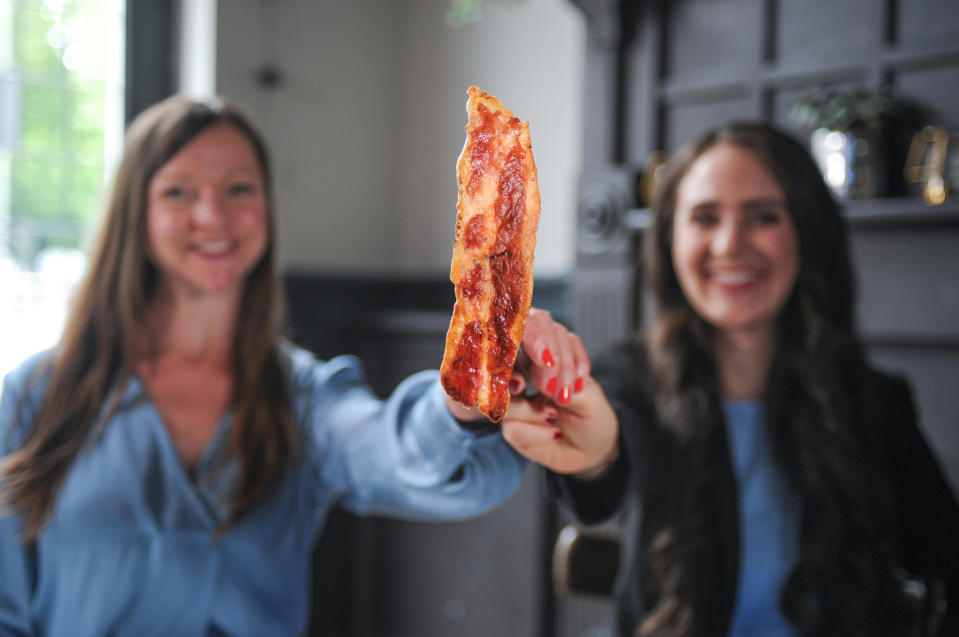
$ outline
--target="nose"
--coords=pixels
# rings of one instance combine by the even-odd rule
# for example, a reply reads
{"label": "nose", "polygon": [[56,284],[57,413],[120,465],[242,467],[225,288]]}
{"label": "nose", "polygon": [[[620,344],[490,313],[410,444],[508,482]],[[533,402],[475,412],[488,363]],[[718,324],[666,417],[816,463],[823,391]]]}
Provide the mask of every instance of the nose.
{"label": "nose", "polygon": [[735,255],[742,247],[746,238],[747,229],[735,217],[727,216],[720,223],[713,235],[711,246],[713,253],[718,256],[722,256]]}
{"label": "nose", "polygon": [[214,189],[202,189],[193,208],[191,217],[194,224],[198,226],[211,226],[215,227],[223,224],[226,219],[226,211],[224,203],[219,193]]}

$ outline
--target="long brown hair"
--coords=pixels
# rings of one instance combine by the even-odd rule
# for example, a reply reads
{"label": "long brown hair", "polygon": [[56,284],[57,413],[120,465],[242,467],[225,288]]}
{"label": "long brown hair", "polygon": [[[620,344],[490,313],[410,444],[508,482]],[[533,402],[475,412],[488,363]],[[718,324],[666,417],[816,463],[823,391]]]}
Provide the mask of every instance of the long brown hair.
{"label": "long brown hair", "polygon": [[[268,235],[264,253],[245,281],[232,348],[233,379],[231,449],[240,462],[240,476],[226,527],[235,522],[265,493],[296,452],[296,436],[289,398],[277,348],[280,307],[276,257],[270,164],[263,138],[248,118],[236,107],[221,99],[199,101],[173,96],[144,111],[128,128],[123,152],[88,269],[68,317],[62,337],[50,361],[49,380],[40,407],[21,446],[3,460],[0,501],[24,516],[24,538],[34,540],[53,511],[57,494],[74,459],[88,439],[112,390],[126,384],[140,355],[155,356],[158,335],[151,331],[148,315],[158,288],[159,273],[147,256],[147,189],[156,171],[198,134],[216,124],[228,124],[249,139],[262,170],[268,204]],[[107,419],[116,406],[107,404]]]}
{"label": "long brown hair", "polygon": [[696,314],[681,290],[672,261],[671,246],[677,189],[694,161],[717,144],[730,143],[754,152],[783,188],[799,242],[799,272],[796,283],[777,320],[777,348],[767,380],[766,415],[774,456],[802,502],[799,561],[785,582],[782,610],[802,634],[880,635],[879,601],[889,594],[892,537],[888,490],[857,435],[863,416],[852,407],[861,396],[866,360],[854,330],[855,285],[845,224],[839,208],[805,148],[792,137],[767,124],[742,122],[709,131],[683,148],[672,160],[654,206],[654,220],[646,249],[648,279],[657,305],[655,320],[645,344],[656,382],[656,411],[686,460],[661,478],[674,489],[669,508],[654,525],[649,563],[660,588],[659,604],[647,616],[637,635],[688,635],[695,624],[695,609],[690,602],[695,585],[688,570],[694,552],[702,550],[711,483],[715,483],[715,463],[708,462],[710,448],[718,440],[715,428],[721,408],[712,327]]}

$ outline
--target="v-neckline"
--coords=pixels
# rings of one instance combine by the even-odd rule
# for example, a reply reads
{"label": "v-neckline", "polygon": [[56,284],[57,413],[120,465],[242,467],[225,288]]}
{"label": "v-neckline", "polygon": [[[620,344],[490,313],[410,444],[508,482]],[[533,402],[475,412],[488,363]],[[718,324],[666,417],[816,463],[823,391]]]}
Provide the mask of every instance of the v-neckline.
{"label": "v-neckline", "polygon": [[172,479],[176,480],[205,520],[210,529],[214,529],[222,522],[220,509],[217,505],[218,495],[212,487],[214,483],[210,479],[215,467],[217,456],[223,449],[224,440],[233,416],[233,407],[228,407],[220,417],[192,469],[185,461],[179,451],[163,416],[139,375],[134,372],[130,379],[132,395],[137,396],[140,407],[146,409],[149,416],[146,420],[150,421],[163,451],[172,461],[176,468],[172,470]]}
{"label": "v-neckline", "polygon": [[189,464],[177,447],[172,431],[152,394],[149,391],[147,384],[135,370],[131,375],[131,382],[142,396],[143,402],[148,403],[150,410],[161,430],[165,444],[177,460],[183,474],[191,484],[195,484],[194,476],[201,478],[208,469],[216,452],[220,449],[228,422],[232,419],[233,409],[229,405],[218,418],[211,434],[204,443],[195,463]]}

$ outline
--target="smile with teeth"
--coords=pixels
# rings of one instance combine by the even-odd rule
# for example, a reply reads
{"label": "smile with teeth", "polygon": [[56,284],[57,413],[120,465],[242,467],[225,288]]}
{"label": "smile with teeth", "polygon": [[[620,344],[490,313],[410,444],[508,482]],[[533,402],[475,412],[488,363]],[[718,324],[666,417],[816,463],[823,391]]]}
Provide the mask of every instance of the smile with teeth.
{"label": "smile with teeth", "polygon": [[218,240],[220,241],[196,242],[191,244],[191,248],[195,251],[207,256],[221,256],[230,252],[234,246],[234,241],[230,240]]}
{"label": "smile with teeth", "polygon": [[754,282],[759,278],[759,273],[755,270],[738,270],[736,271],[728,271],[714,272],[710,275],[714,282],[724,285],[742,285]]}

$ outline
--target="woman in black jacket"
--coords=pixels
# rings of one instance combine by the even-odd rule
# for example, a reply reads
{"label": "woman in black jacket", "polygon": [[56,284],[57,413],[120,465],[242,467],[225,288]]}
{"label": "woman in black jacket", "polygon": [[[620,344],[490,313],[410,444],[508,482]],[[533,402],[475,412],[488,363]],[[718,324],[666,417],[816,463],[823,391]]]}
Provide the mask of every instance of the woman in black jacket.
{"label": "woman in black jacket", "polygon": [[625,528],[615,624],[616,635],[876,636],[909,634],[914,615],[903,594],[902,573],[936,576],[945,584],[948,606],[938,634],[959,635],[959,505],[918,429],[908,384],[870,368],[854,329],[854,284],[846,230],[838,207],[804,147],[787,135],[765,124],[737,123],[707,133],[677,153],[661,186],[647,248],[649,282],[656,301],[656,318],[649,331],[595,361],[593,373],[569,402],[517,403],[504,433],[515,448],[554,471],[553,484],[583,523],[599,522],[624,511]]}

